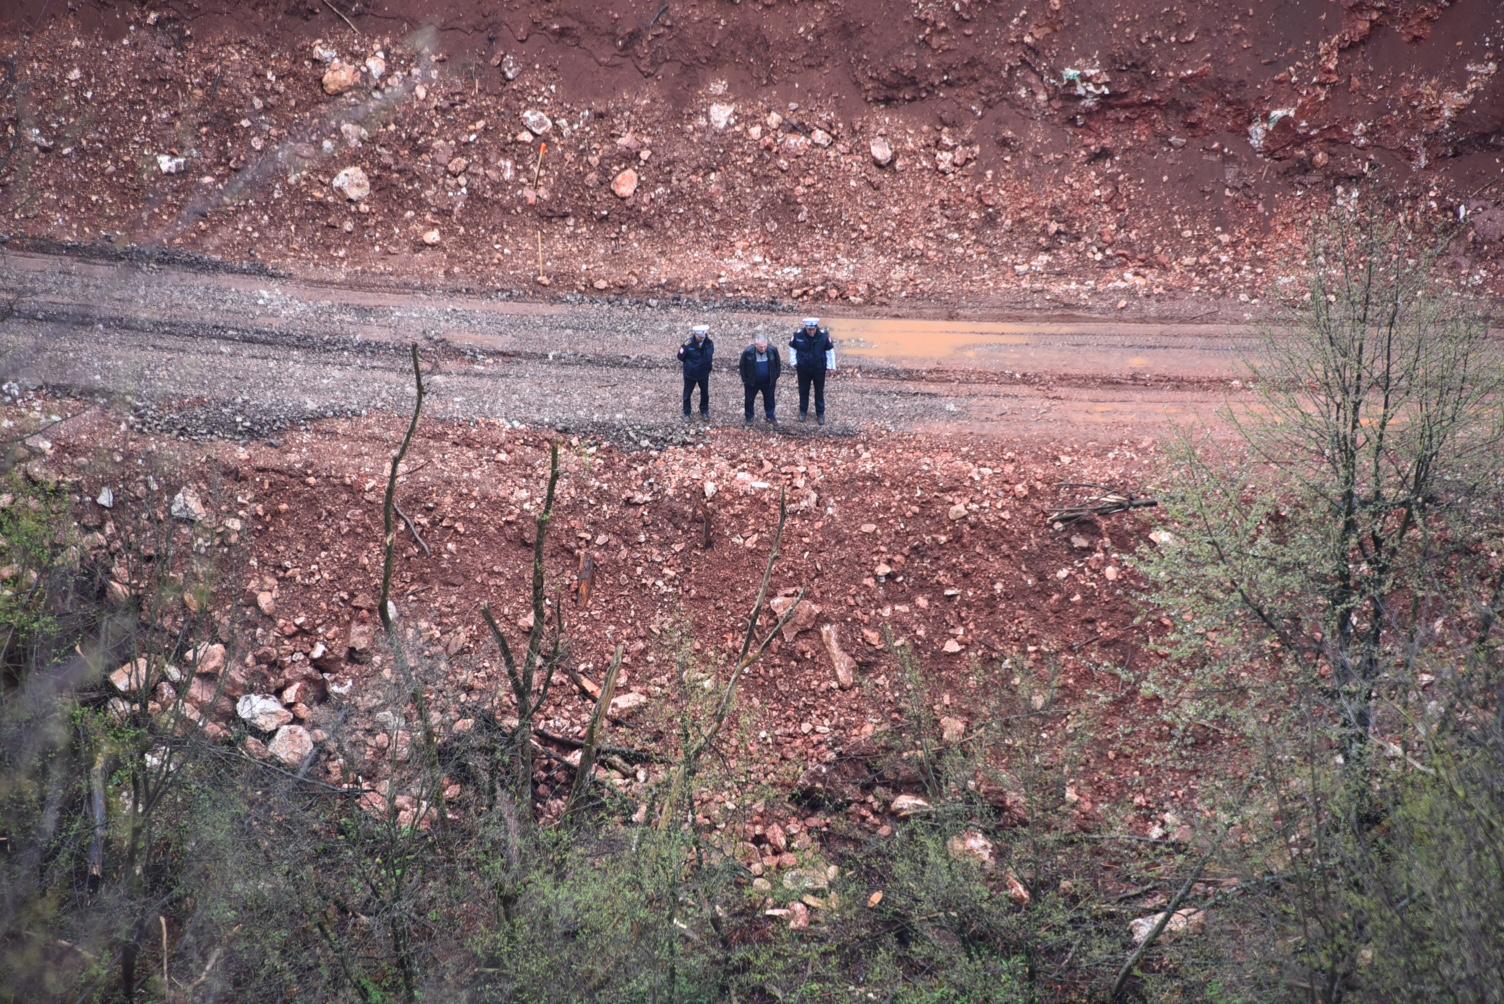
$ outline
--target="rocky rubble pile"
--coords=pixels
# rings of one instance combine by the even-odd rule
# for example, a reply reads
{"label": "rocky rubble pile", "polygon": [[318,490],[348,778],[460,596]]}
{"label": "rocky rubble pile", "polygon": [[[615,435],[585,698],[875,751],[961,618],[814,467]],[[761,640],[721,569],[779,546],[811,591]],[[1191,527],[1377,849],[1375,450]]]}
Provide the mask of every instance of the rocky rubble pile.
{"label": "rocky rubble pile", "polygon": [[[332,31],[313,43],[275,20],[268,31],[203,42],[171,11],[123,10],[130,31],[105,62],[89,55],[105,43],[65,15],[49,22],[23,53],[11,48],[36,115],[5,124],[16,148],[0,181],[0,208],[21,235],[96,245],[140,241],[302,271],[331,270],[507,290],[872,304],[907,300],[1120,306],[1160,297],[1228,297],[1249,305],[1284,292],[1278,261],[1297,251],[1305,224],[1361,181],[1399,197],[1434,222],[1465,220],[1456,260],[1459,283],[1498,288],[1502,204],[1485,186],[1500,171],[1500,53],[1467,10],[1420,16],[1357,0],[1305,38],[1230,0],[1187,10],[1116,4],[1058,4],[1011,20],[982,18],[968,5],[896,19],[877,15],[855,50],[815,13],[814,27],[751,53],[704,37],[711,25],[760,15],[692,2],[644,35],[622,35],[582,10],[572,31],[542,23],[525,47],[500,39],[484,51],[447,52],[436,42]],[[668,32],[695,74],[657,73],[652,41]],[[1398,31],[1407,54],[1388,75],[1369,66],[1370,51]],[[180,96],[187,95],[181,116],[129,114]],[[577,73],[570,58],[594,40],[606,56]],[[737,84],[744,59],[769,86]],[[777,18],[757,24],[758,37],[787,30]],[[843,70],[809,74],[834,56]],[[778,82],[804,85],[794,102]],[[144,159],[161,170],[127,169]]]}
{"label": "rocky rubble pile", "polygon": [[[728,792],[706,791],[699,817],[760,880],[806,884],[798,898],[823,896],[810,869],[830,826],[887,834],[895,819],[930,811],[922,779],[900,754],[913,691],[890,646],[914,651],[943,748],[968,743],[1000,686],[1019,693],[1053,677],[1058,700],[1109,709],[1100,729],[1126,724],[1104,759],[1085,766],[1064,797],[1075,826],[1098,826],[1101,805],[1115,802],[1165,839],[1181,839],[1160,810],[1191,796],[1181,771],[1155,766],[1163,738],[1152,696],[1096,679],[1099,665],[1160,658],[1134,619],[1128,553],[1149,544],[1144,526],[1129,518],[1057,530],[1045,521],[1056,481],[1139,479],[1150,443],[1118,443],[1013,452],[988,441],[927,443],[903,435],[858,441],[781,439],[725,432],[703,445],[631,453],[581,439],[568,439],[547,560],[550,622],[564,618],[579,687],[561,676],[539,725],[545,736],[581,737],[595,703],[590,689],[618,644],[625,655],[607,741],[670,759],[696,694],[713,690],[734,658],[784,497],[790,514],[763,632],[793,614],[739,690],[737,740],[724,751],[737,786],[789,793],[745,819],[726,815]],[[95,418],[26,469],[73,494],[88,558],[104,567],[121,606],[137,602],[142,585],[123,558],[133,522],[153,511],[191,551],[214,559],[231,589],[183,591],[164,626],[193,616],[205,631],[165,672],[151,703],[155,714],[181,698],[186,719],[280,768],[409,800],[417,796],[391,788],[392,769],[410,757],[416,724],[377,618],[384,469],[399,423],[382,419],[324,423],[272,446],[192,446],[193,478],[171,485],[123,468],[101,474],[88,445],[109,423]],[[517,646],[532,623],[527,590],[534,526],[547,468],[547,439],[536,432],[486,425],[430,423],[419,432],[398,497],[413,526],[401,528],[393,595],[400,633],[427,686],[432,728],[446,742],[504,723],[512,708],[500,663],[478,615],[487,602]],[[554,746],[534,777],[545,814],[558,814],[574,776],[569,746]],[[658,766],[605,759],[597,776],[627,798],[642,801],[662,774]],[[985,783],[980,790],[1001,819],[1023,823],[1029,812],[1019,792]],[[148,669],[132,662],[110,677],[122,706]],[[1044,744],[1069,742],[1070,717],[1041,729]],[[445,798],[457,806],[474,795],[455,777]]]}

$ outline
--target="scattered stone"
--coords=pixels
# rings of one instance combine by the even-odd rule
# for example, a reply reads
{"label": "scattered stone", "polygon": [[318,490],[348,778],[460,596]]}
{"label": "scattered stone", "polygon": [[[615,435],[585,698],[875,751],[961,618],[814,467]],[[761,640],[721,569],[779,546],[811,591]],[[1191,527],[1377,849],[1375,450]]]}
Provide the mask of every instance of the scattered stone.
{"label": "scattered stone", "polygon": [[498,65],[506,81],[514,81],[522,73],[522,65],[515,55],[510,52],[501,57]]}
{"label": "scattered stone", "polygon": [[823,129],[817,128],[812,131],[810,138],[815,145],[821,147],[829,147],[833,141],[832,135]]}
{"label": "scattered stone", "polygon": [[469,163],[468,159],[462,156],[456,156],[449,160],[445,168],[451,176],[458,176],[463,174],[468,170]]}
{"label": "scattered stone", "polygon": [[[1204,930],[1206,921],[1204,911],[1192,908],[1182,908],[1171,916],[1159,938],[1159,942],[1167,944],[1185,935],[1199,934]],[[1130,923],[1130,933],[1135,944],[1142,944],[1149,936],[1164,914],[1159,913],[1134,919]]]}
{"label": "scattered stone", "polygon": [[873,160],[878,166],[883,167],[891,163],[894,155],[894,150],[889,140],[881,136],[872,138],[870,145],[870,152]]}
{"label": "scattered stone", "polygon": [[309,732],[301,725],[289,724],[279,728],[267,747],[269,754],[290,769],[300,769],[314,751],[314,742]]}
{"label": "scattered stone", "polygon": [[275,596],[269,591],[264,590],[257,593],[256,598],[256,605],[259,611],[264,615],[268,617],[275,617],[276,607]]}
{"label": "scattered stone", "polygon": [[110,683],[119,693],[128,694],[141,690],[145,686],[147,678],[147,661],[143,658],[137,658],[113,671],[109,676]]}
{"label": "scattered stone", "polygon": [[1178,538],[1171,532],[1164,530],[1155,530],[1150,532],[1149,537],[1157,546],[1167,549],[1173,548],[1179,544]]}
{"label": "scattered stone", "polygon": [[1009,898],[1015,905],[1022,907],[1028,906],[1032,899],[1031,893],[1014,871],[1010,869],[1005,872],[1004,880]]}
{"label": "scattered stone", "polygon": [[795,608],[795,595],[781,594],[769,600],[769,605],[776,617],[781,620],[792,607],[794,612],[782,630],[782,637],[787,642],[793,642],[798,635],[812,627],[820,612],[820,608],[807,600],[801,600]]}
{"label": "scattered stone", "polygon": [[941,717],[940,722],[943,742],[950,745],[958,743],[965,737],[966,724],[963,720],[952,717]]}
{"label": "scattered stone", "polygon": [[821,639],[831,660],[838,684],[841,689],[850,689],[854,686],[857,663],[840,646],[837,634],[837,626],[833,624],[825,624],[820,629]]}
{"label": "scattered stone", "polygon": [[131,595],[128,586],[118,581],[112,579],[106,586],[106,598],[109,605],[113,607],[122,607],[129,603]]}
{"label": "scattered stone", "polygon": [[782,882],[785,889],[800,894],[829,889],[829,880],[824,869],[812,867],[790,869],[783,873]]}
{"label": "scattered stone", "polygon": [[378,80],[385,74],[387,66],[386,61],[381,53],[377,52],[365,60],[365,66],[366,70],[371,77],[373,81]]}
{"label": "scattered stone", "polygon": [[780,853],[785,852],[788,848],[786,834],[782,826],[776,823],[771,823],[764,830],[764,837],[769,847]]}
{"label": "scattered stone", "polygon": [[808,929],[810,922],[809,910],[803,902],[795,901],[788,906],[789,928],[793,930]]}
{"label": "scattered stone", "polygon": [[609,716],[614,719],[621,720],[631,716],[650,702],[646,695],[639,692],[628,692],[617,696],[613,698],[608,709]]}
{"label": "scattered stone", "polygon": [[366,663],[372,659],[375,635],[375,625],[368,621],[356,621],[351,623],[347,635],[347,657],[351,662]]}
{"label": "scattered stone", "polygon": [[633,196],[639,184],[638,172],[628,167],[616,175],[612,183],[612,191],[618,198],[627,199]]}
{"label": "scattered stone", "polygon": [[958,521],[966,518],[968,514],[967,506],[963,503],[959,503],[950,507],[947,514],[949,521]]}
{"label": "scattered stone", "polygon": [[948,638],[943,646],[943,651],[947,654],[957,654],[963,651],[963,646],[954,638]]}
{"label": "scattered stone", "polygon": [[985,869],[990,869],[994,864],[994,845],[977,830],[968,830],[951,837],[947,844],[948,851],[953,858],[958,859],[969,858],[975,861]]}
{"label": "scattered stone", "polygon": [[264,694],[246,694],[236,703],[236,712],[239,718],[258,731],[268,733],[292,722],[293,716],[275,696]]}
{"label": "scattered stone", "polygon": [[424,245],[429,246],[435,246],[439,244],[441,240],[441,235],[439,229],[432,228],[425,231],[422,235],[421,239]]}
{"label": "scattered stone", "polygon": [[918,796],[906,794],[901,794],[894,799],[891,805],[891,811],[901,818],[905,818],[930,811],[931,805],[927,800]]}
{"label": "scattered stone", "polygon": [[190,488],[185,487],[176,494],[171,503],[170,512],[174,518],[187,522],[197,522],[204,518],[205,509],[197,494]]}
{"label": "scattered stone", "polygon": [[346,93],[356,86],[360,78],[360,72],[358,68],[352,65],[336,61],[324,74],[321,82],[324,91],[331,96]]}
{"label": "scattered stone", "polygon": [[867,907],[874,910],[882,901],[884,897],[884,890],[877,890],[870,894],[867,900]]}
{"label": "scattered stone", "polygon": [[333,180],[331,184],[334,189],[342,193],[349,201],[356,202],[362,201],[370,195],[370,183],[367,175],[363,169],[357,166],[348,166],[340,171]]}
{"label": "scattered stone", "polygon": [[723,131],[730,125],[734,112],[734,106],[726,103],[713,103],[709,106],[708,115],[711,126],[719,131]]}
{"label": "scattered stone", "polygon": [[227,653],[225,646],[221,644],[216,643],[202,647],[197,653],[195,660],[195,673],[203,675],[215,675],[222,671],[226,665]]}
{"label": "scattered stone", "polygon": [[544,135],[551,131],[553,123],[549,116],[538,110],[530,109],[523,112],[522,119],[524,125],[533,135]]}

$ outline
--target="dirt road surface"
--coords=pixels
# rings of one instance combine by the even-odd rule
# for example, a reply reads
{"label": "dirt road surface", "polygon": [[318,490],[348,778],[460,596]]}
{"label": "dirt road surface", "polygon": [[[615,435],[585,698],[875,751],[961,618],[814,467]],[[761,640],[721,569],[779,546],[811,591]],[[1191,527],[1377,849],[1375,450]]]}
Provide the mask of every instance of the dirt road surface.
{"label": "dirt road surface", "polygon": [[[0,254],[0,371],[5,381],[126,402],[147,428],[196,435],[257,436],[322,417],[409,409],[413,388],[406,347],[417,341],[430,375],[431,416],[493,419],[662,442],[698,435],[680,424],[676,348],[692,323],[710,322],[718,350],[712,393],[714,426],[741,423],[736,356],[758,330],[785,346],[798,318],[680,304],[600,302],[548,305],[272,278],[202,266],[6,252]],[[1069,318],[983,322],[828,315],[841,358],[828,387],[831,422],[820,435],[850,435],[862,430],[979,433],[1006,438],[1060,438],[1162,434],[1174,425],[1208,418],[1237,391],[1241,355],[1254,333],[1238,326]],[[795,381],[790,377],[779,386],[784,429],[797,431]]]}

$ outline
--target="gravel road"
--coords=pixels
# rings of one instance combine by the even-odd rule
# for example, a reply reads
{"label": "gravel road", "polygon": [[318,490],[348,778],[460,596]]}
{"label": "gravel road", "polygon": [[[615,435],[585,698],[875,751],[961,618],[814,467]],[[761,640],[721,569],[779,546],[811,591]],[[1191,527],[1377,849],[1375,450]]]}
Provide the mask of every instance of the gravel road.
{"label": "gravel road", "polygon": [[[413,394],[406,346],[417,341],[430,372],[430,415],[494,419],[656,442],[696,435],[680,424],[676,347],[692,323],[710,322],[719,351],[711,391],[715,425],[741,422],[735,356],[758,330],[785,345],[798,318],[727,309],[623,303],[531,304],[500,298],[439,296],[418,291],[360,289],[196,266],[0,251],[0,374],[4,380],[125,402],[148,428],[194,435],[257,436],[324,416],[408,410]],[[1015,438],[1093,438],[1159,434],[1177,422],[1207,417],[1232,393],[1251,330],[1234,326],[1062,319],[986,322],[831,315],[826,319],[839,346],[841,365],[827,387],[831,422],[819,435],[853,435],[865,429],[932,432],[959,431]],[[780,383],[780,410],[786,434],[817,434],[792,422],[797,400],[793,377]]]}

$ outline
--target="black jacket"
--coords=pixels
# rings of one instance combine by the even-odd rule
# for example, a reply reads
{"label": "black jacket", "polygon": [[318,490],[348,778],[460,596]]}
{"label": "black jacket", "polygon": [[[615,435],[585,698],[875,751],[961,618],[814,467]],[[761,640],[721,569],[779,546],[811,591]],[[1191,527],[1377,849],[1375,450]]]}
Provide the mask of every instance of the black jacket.
{"label": "black jacket", "polygon": [[[739,365],[740,374],[745,387],[752,387],[757,385],[756,369],[756,346],[752,345],[747,347],[741,355]],[[767,350],[769,365],[769,385],[776,384],[781,372],[781,359],[777,347],[770,345]]]}
{"label": "black jacket", "polygon": [[820,327],[811,335],[802,327],[797,330],[790,343],[795,353],[795,365],[798,370],[806,372],[824,372],[827,367],[827,353],[833,346],[828,329]]}
{"label": "black jacket", "polygon": [[693,337],[683,344],[678,351],[678,358],[683,362],[683,373],[685,377],[696,377],[711,373],[714,351],[713,339],[707,336],[702,344],[697,344]]}

